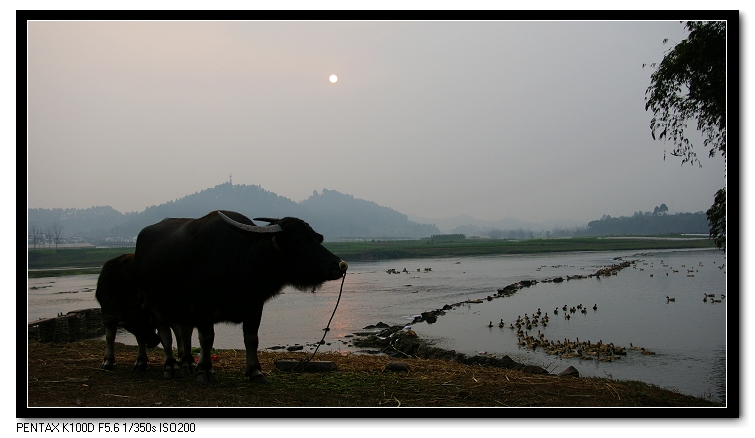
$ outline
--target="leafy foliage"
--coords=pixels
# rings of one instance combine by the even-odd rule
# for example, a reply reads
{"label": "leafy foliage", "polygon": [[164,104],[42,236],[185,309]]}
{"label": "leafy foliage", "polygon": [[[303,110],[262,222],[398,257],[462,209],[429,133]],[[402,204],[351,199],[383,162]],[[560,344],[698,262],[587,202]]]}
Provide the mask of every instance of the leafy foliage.
{"label": "leafy foliage", "polygon": [[716,247],[725,249],[726,245],[726,189],[725,187],[716,192],[713,205],[707,212],[707,217],[711,227],[710,230],[710,237],[714,240]]}
{"label": "leafy foliage", "polygon": [[685,131],[689,120],[697,118],[697,129],[704,134],[704,146],[710,148],[709,156],[715,156],[717,150],[725,156],[726,150],[726,21],[715,21],[711,22],[686,22],[685,27],[691,32],[688,37],[666,53],[663,60],[651,76],[651,84],[646,91],[645,109],[654,113],[650,126],[654,140],[659,130],[658,138],[670,140],[674,147],[670,154],[682,158],[682,164],[688,162],[701,164]]}
{"label": "leafy foliage", "polygon": [[[725,159],[727,134],[726,117],[726,64],[727,48],[726,39],[727,29],[725,21],[690,21],[684,25],[690,32],[688,37],[667,52],[651,78],[651,84],[646,91],[645,108],[654,114],[650,124],[652,137],[656,140],[656,132],[659,131],[658,139],[671,140],[674,149],[669,153],[682,158],[682,165],[688,162],[702,166],[691,142],[685,133],[688,120],[697,119],[697,130],[703,134],[704,147],[709,148],[709,156],[713,158],[719,150]],[[714,204],[708,211],[710,234],[719,248],[725,249],[726,237],[726,188],[718,191],[714,199]]]}

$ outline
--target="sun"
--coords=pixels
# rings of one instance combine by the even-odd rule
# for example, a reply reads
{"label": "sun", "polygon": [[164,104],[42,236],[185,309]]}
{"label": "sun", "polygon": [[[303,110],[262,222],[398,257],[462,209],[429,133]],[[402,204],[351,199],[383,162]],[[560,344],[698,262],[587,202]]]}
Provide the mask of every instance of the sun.
{"label": "sun", "polygon": [[336,75],[334,74],[329,77],[329,81],[332,83],[336,83],[338,79]]}

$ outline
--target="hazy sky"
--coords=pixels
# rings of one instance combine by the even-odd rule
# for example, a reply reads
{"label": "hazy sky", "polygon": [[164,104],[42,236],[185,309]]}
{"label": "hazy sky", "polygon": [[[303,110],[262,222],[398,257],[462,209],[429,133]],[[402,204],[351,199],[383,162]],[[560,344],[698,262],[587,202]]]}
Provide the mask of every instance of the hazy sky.
{"label": "hazy sky", "polygon": [[[233,183],[255,185],[300,202],[317,190],[337,190],[405,213],[431,218],[445,218],[462,214],[490,220],[513,217],[528,221],[563,219],[585,221],[649,210],[665,202],[670,213],[704,211],[712,205],[714,192],[724,185],[723,158],[710,159],[699,141],[696,149],[704,167],[683,165],[679,158],[663,154],[673,146],[652,140],[644,99],[653,69],[641,65],[657,61],[687,34],[679,21],[541,22],[536,21],[410,22],[382,21],[328,22],[127,22],[67,22],[43,21],[28,24],[28,205],[32,208],[84,208],[107,204],[120,211],[138,211],[226,182],[232,173]],[[335,85],[327,80],[332,73],[339,77]]]}

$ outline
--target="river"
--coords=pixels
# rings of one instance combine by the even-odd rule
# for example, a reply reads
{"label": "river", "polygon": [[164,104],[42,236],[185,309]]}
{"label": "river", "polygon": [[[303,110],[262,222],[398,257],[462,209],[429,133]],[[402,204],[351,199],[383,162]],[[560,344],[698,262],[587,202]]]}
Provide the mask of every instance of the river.
{"label": "river", "polygon": [[[470,354],[508,355],[517,361],[542,366],[555,374],[573,365],[582,375],[641,381],[725,404],[727,381],[727,298],[725,255],[717,249],[631,253],[615,251],[532,255],[396,260],[350,264],[340,302],[321,350],[357,351],[350,343],[354,334],[370,324],[409,325],[416,315],[451,304],[495,296],[498,289],[521,280],[537,279],[538,283],[507,297],[454,307],[432,324],[424,322],[411,325],[420,337],[434,341],[436,346]],[[341,281],[332,281],[314,293],[287,289],[266,304],[260,329],[260,348],[301,345],[308,351],[320,340],[338,298]],[[548,340],[575,340],[610,343],[628,348],[627,355],[608,363],[589,359],[564,359],[518,346],[516,331],[508,328],[519,316],[532,315],[539,309],[549,314],[549,325],[537,328]],[[61,312],[99,306],[94,297],[96,274],[64,277],[29,279],[28,320],[51,317]],[[215,349],[243,349],[242,327],[230,324],[217,324]],[[572,280],[557,283],[542,281],[554,278],[589,274],[623,260],[635,262],[615,275]],[[567,321],[561,306],[575,307],[581,303],[588,311],[572,313]],[[657,353],[647,356],[629,349],[630,342]],[[133,336],[123,331],[117,341],[134,345]],[[703,301],[705,294],[712,294],[721,302]],[[498,321],[503,320],[507,328],[498,328]]]}

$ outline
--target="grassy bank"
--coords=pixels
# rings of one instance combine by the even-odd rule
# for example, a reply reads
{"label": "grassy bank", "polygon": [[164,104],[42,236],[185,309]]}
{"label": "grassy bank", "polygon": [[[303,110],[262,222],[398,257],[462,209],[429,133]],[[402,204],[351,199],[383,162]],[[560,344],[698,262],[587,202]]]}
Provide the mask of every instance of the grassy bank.
{"label": "grassy bank", "polygon": [[92,274],[99,274],[104,262],[125,253],[133,252],[135,248],[79,248],[75,249],[41,249],[28,251],[28,278],[53,277],[67,275]]}
{"label": "grassy bank", "polygon": [[[467,240],[451,242],[440,242],[428,240],[352,242],[325,242],[324,246],[348,262],[412,258],[457,257],[585,251],[634,251],[667,249],[714,248],[713,242],[708,239],[652,239],[632,238],[618,239],[591,237],[564,239],[534,239],[517,241],[497,240]],[[96,248],[45,250],[32,250],[28,252],[29,278],[98,273],[105,261],[125,253],[133,252],[135,248],[114,248],[110,249]],[[59,268],[71,268],[63,270]]]}
{"label": "grassy bank", "polygon": [[664,249],[714,248],[713,242],[708,239],[654,239],[632,238],[620,239],[589,237],[582,238],[558,239],[533,239],[517,241],[499,240],[467,240],[451,242],[435,242],[428,240],[397,241],[343,242],[328,242],[324,244],[329,250],[347,261],[387,260],[405,258],[460,257],[494,255],[527,254],[584,251],[605,251],[620,250],[635,251]]}
{"label": "grassy bank", "polygon": [[[99,370],[105,350],[105,341],[88,340],[79,342],[58,344],[29,342],[28,379],[28,406],[33,407],[228,407],[401,407],[683,407],[718,408],[722,406],[704,398],[685,395],[640,382],[593,378],[560,377],[555,375],[534,375],[519,371],[482,365],[469,365],[447,360],[411,358],[402,359],[408,366],[409,372],[391,372],[384,368],[395,359],[385,356],[327,353],[319,353],[314,360],[333,361],[338,367],[336,372],[302,374],[277,371],[273,362],[279,359],[304,359],[306,353],[258,352],[262,368],[272,381],[270,385],[251,384],[244,376],[245,356],[243,350],[218,350],[213,365],[220,383],[203,386],[190,377],[174,380],[164,380],[162,374],[163,353],[159,348],[148,351],[150,365],[145,373],[131,372],[137,346],[116,345],[116,369],[106,372]],[[516,416],[522,413],[497,411],[486,416]],[[255,418],[265,412],[245,411],[236,415]],[[700,417],[724,415],[705,409],[697,412]],[[454,416],[466,417],[468,412],[456,412]],[[676,414],[667,412],[663,416]]]}

